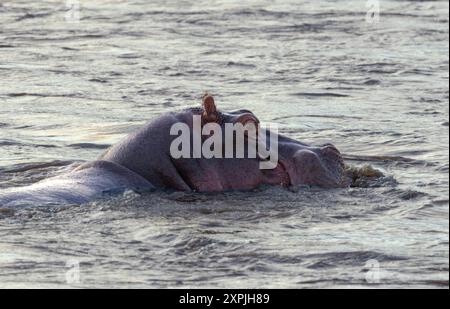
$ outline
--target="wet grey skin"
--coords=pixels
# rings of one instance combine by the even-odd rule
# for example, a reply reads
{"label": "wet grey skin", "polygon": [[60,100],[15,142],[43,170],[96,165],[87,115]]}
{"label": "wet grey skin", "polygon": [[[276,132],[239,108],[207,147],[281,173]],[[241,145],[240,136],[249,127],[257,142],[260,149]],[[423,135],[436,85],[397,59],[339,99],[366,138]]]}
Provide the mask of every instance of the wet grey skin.
{"label": "wet grey skin", "polygon": [[258,126],[259,120],[252,112],[244,109],[232,112],[222,112],[217,109],[213,97],[206,95],[203,99],[203,107],[187,109],[183,111],[168,113],[149,123],[141,129],[130,135],[107,151],[100,159],[125,167],[144,178],[157,188],[179,190],[183,191],[216,192],[231,190],[249,190],[265,184],[286,186],[307,185],[328,188],[345,187],[349,185],[349,181],[345,174],[343,160],[339,151],[333,145],[329,144],[318,147],[312,147],[279,134],[279,159],[278,166],[272,170],[261,170],[259,158],[229,159],[225,158],[199,159],[173,159],[169,151],[171,143],[176,137],[169,134],[171,126],[177,122],[186,123],[192,129],[193,115],[201,115],[203,124],[210,122],[215,122],[222,126],[223,132],[225,123],[246,123],[253,122]]}
{"label": "wet grey skin", "polygon": [[[219,124],[223,130],[226,123],[239,123],[246,124],[252,121],[257,127],[260,121],[252,112],[244,109],[231,112],[222,112],[218,110],[212,96],[205,95],[202,108],[192,108],[177,112],[169,112],[150,122],[107,150],[98,160],[86,163],[68,173],[45,180],[25,188],[12,189],[5,193],[0,194],[0,202],[3,206],[20,204],[24,202],[33,203],[85,203],[104,195],[122,192],[126,190],[144,191],[158,189],[165,189],[192,192],[219,192],[231,190],[250,190],[263,185],[273,185],[288,186],[305,185],[329,188],[346,187],[351,183],[345,174],[343,160],[338,150],[331,143],[320,147],[313,147],[281,135],[278,136],[278,144],[279,160],[276,168],[266,170],[260,169],[260,158],[254,158],[202,158],[198,159],[188,158],[174,159],[170,153],[171,142],[178,136],[170,135],[171,126],[176,123],[185,123],[192,129],[194,115],[201,116],[202,125],[211,122]],[[224,150],[226,140],[222,138]]]}

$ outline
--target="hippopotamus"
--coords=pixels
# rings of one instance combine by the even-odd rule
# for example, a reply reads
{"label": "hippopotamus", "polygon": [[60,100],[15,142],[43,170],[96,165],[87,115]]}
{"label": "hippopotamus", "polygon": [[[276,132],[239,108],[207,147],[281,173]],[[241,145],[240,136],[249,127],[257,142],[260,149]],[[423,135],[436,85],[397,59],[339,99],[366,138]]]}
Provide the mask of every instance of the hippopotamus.
{"label": "hippopotamus", "polygon": [[[214,98],[210,94],[202,97],[202,104],[197,107],[168,112],[149,122],[108,149],[97,160],[85,163],[66,173],[23,188],[10,189],[0,195],[0,206],[25,202],[34,203],[86,203],[107,193],[122,192],[129,190],[139,191],[166,190],[193,192],[220,192],[232,190],[251,190],[263,185],[273,185],[286,187],[302,185],[329,188],[346,187],[350,185],[350,180],[345,171],[345,165],[341,154],[336,147],[330,144],[311,146],[277,133],[277,159],[272,168],[261,168],[262,158],[248,156],[232,158],[205,157],[201,155],[194,157],[174,157],[171,151],[175,140],[180,137],[172,133],[174,124],[182,124],[185,128],[193,129],[197,118],[202,128],[214,124],[216,128],[224,128],[228,124],[254,125],[256,129],[260,128],[260,121],[254,113],[245,109],[227,112],[217,108]],[[222,139],[223,146],[236,143],[236,136]],[[189,133],[191,138],[195,139],[193,130]],[[275,134],[267,130],[265,134]],[[202,136],[202,142],[207,138]]]}

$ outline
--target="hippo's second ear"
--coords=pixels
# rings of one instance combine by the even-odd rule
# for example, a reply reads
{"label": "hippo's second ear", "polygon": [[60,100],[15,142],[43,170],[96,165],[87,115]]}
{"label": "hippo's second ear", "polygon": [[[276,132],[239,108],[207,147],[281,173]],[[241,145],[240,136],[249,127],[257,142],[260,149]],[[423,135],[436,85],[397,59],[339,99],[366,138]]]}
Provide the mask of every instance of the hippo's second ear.
{"label": "hippo's second ear", "polygon": [[213,97],[207,94],[203,97],[203,108],[204,110],[202,119],[203,118],[205,122],[215,122],[217,119],[217,109]]}

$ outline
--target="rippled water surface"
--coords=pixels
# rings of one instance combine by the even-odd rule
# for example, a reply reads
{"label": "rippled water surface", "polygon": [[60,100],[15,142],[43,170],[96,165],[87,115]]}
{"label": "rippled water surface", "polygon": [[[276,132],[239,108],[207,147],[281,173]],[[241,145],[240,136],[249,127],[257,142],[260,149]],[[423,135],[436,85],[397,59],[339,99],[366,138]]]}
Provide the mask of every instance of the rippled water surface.
{"label": "rippled water surface", "polygon": [[[205,89],[214,94],[221,109],[248,108],[263,120],[279,123],[283,133],[313,145],[332,141],[345,155],[349,164],[357,166],[368,164],[382,171],[387,177],[349,189],[334,190],[262,188],[252,192],[211,195],[175,193],[126,194],[85,205],[36,206],[18,209],[0,208],[0,287],[207,287],[211,288],[396,287],[448,287],[449,280],[449,5],[448,1],[382,1],[379,23],[367,23],[365,1],[295,1],[291,0],[225,1],[81,1],[81,22],[72,22],[64,1],[0,1],[0,190],[29,184],[59,173],[80,162],[95,159],[103,150],[160,113],[197,104]],[[80,263],[80,281],[72,276],[75,263]]]}

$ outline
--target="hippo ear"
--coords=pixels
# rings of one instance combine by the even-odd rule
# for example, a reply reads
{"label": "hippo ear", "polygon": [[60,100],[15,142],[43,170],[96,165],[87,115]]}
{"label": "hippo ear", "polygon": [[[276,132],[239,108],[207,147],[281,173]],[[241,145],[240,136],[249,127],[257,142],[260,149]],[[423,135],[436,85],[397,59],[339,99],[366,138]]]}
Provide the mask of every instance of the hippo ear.
{"label": "hippo ear", "polygon": [[217,119],[217,109],[213,97],[208,94],[205,94],[203,98],[203,110],[204,108],[203,116],[202,118],[207,122],[215,122]]}

